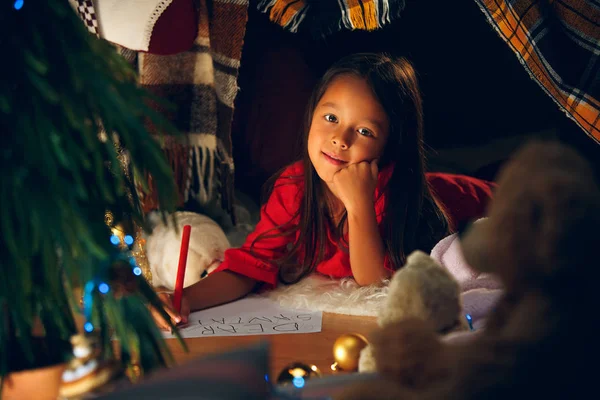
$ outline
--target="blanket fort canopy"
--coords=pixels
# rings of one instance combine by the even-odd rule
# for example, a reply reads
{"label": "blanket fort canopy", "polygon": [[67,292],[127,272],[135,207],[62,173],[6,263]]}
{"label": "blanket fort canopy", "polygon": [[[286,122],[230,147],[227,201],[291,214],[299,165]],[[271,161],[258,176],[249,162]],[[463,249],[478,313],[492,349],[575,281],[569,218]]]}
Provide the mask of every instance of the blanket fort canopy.
{"label": "blanket fort canopy", "polygon": [[[167,148],[185,201],[196,199],[204,203],[216,194],[225,210],[230,211],[233,190],[230,130],[235,96],[237,88],[236,81],[247,17],[247,0],[213,0],[213,11],[208,19],[205,8],[200,7],[199,32],[195,48],[187,52],[173,57],[173,63],[159,56],[143,54],[141,66],[141,82],[158,94],[174,101],[181,106],[175,121],[182,130],[188,133],[189,145],[173,142]],[[513,50],[528,73],[568,116],[572,118],[591,138],[600,144],[600,7],[597,1],[587,0],[556,1],[510,0],[475,0],[491,25]],[[405,0],[261,0],[256,7],[269,15],[270,20],[293,32],[304,29],[320,37],[341,30],[374,30],[392,22],[399,17],[405,6]],[[152,208],[152,202],[148,202],[147,208]],[[212,75],[214,85],[209,84]],[[194,70],[194,75],[185,73]]]}
{"label": "blanket fort canopy", "polygon": [[292,32],[297,32],[301,30],[307,30],[316,36],[326,35],[341,30],[364,30],[371,31],[382,27],[399,16],[405,5],[405,0],[259,0],[258,9],[269,14],[270,20]]}
{"label": "blanket fort canopy", "polygon": [[[140,84],[176,107],[170,108],[154,103],[156,110],[166,115],[184,135],[167,137],[161,142],[175,173],[181,206],[214,204],[231,216],[233,222],[234,163],[232,157],[231,129],[235,97],[238,91],[237,80],[248,14],[248,0],[193,0],[198,17],[197,35],[194,44],[189,50],[172,55],[160,55],[124,49],[122,53],[137,65]],[[475,0],[490,24],[514,52],[528,73],[568,116],[572,118],[591,138],[600,144],[600,7],[597,0],[544,1],[522,0]],[[271,21],[293,32],[307,31],[316,36],[323,36],[341,30],[375,30],[397,19],[405,7],[405,0],[260,0],[252,5],[267,14]],[[79,12],[91,32],[98,34],[98,25],[91,0],[69,0],[78,4]],[[158,207],[155,191],[142,199],[145,212]],[[155,2],[159,16],[174,0],[146,0],[147,4]],[[148,22],[153,25],[159,17],[155,18]],[[132,19],[135,12],[127,12]],[[153,15],[146,6],[147,15]]]}
{"label": "blanket fort canopy", "polygon": [[493,27],[515,53],[521,63],[530,75],[558,105],[570,117],[593,139],[600,145],[600,3],[596,0],[566,0],[548,1],[518,0],[475,0]]}
{"label": "blanket fort canopy", "polygon": [[[596,0],[543,1],[525,0],[475,0],[492,26],[515,53],[526,70],[542,88],[591,138],[600,144],[600,3]],[[270,20],[292,32],[309,31],[316,35],[325,35],[341,30],[375,30],[399,17],[405,6],[404,0],[260,0],[257,8],[268,14]]]}

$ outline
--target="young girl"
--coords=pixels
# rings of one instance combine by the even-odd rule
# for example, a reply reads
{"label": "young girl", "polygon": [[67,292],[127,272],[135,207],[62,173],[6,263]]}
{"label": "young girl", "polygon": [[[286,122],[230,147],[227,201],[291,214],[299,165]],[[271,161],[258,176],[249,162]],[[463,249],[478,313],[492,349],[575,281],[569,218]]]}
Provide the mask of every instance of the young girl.
{"label": "young girl", "polygon": [[[279,280],[285,283],[294,283],[314,271],[336,278],[351,276],[361,285],[378,284],[403,265],[407,255],[415,249],[429,251],[450,230],[446,214],[430,190],[424,173],[422,103],[414,68],[404,58],[396,59],[380,54],[355,54],[342,59],[329,69],[316,87],[307,109],[304,159],[288,167],[279,174],[266,204],[262,207],[260,221],[241,248],[226,251],[224,260],[218,269],[202,280],[184,289],[184,298],[181,315],[172,310],[170,294],[160,294],[174,322],[186,322],[190,310],[198,310],[238,299],[259,288],[274,288]],[[167,328],[166,322],[154,315],[160,328]]]}

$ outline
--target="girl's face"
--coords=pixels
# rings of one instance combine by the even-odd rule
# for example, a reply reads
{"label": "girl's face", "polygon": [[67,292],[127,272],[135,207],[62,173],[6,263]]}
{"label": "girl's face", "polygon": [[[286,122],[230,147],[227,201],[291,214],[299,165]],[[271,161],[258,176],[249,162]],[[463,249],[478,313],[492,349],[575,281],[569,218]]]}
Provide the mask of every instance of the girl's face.
{"label": "girl's face", "polygon": [[389,120],[383,108],[365,80],[354,75],[348,74],[338,76],[332,81],[315,108],[308,136],[308,154],[313,166],[321,179],[329,186],[335,173],[351,164],[374,160],[382,156],[389,134]]}

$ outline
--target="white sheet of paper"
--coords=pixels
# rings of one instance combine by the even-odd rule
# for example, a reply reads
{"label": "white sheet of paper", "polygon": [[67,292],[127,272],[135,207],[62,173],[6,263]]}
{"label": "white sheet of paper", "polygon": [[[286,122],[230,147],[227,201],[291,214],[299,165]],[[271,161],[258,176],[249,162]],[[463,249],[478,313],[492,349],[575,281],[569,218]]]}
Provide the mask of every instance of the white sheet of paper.
{"label": "white sheet of paper", "polygon": [[[180,327],[181,336],[185,338],[227,336],[240,336],[278,334],[309,333],[320,332],[322,325],[322,311],[315,311],[284,308],[270,298],[248,297],[237,301],[205,310],[191,313],[187,324]],[[164,338],[175,338],[171,333],[163,332]]]}

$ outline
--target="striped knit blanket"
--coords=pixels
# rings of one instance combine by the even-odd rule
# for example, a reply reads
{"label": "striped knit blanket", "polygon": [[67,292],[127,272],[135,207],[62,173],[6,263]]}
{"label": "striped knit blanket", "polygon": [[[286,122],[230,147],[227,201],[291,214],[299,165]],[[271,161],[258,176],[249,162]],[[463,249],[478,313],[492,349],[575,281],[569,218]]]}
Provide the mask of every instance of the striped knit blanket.
{"label": "striped knit blanket", "polygon": [[[199,0],[198,34],[193,47],[185,52],[167,56],[139,53],[139,79],[141,84],[155,94],[177,105],[177,109],[173,112],[160,107],[156,108],[165,114],[185,136],[181,138],[167,138],[165,149],[173,168],[183,204],[195,203],[202,205],[216,201],[233,219],[233,180],[234,166],[232,156],[231,127],[235,98],[238,90],[237,79],[247,18],[248,0],[212,0],[207,9],[207,0]],[[155,195],[143,199],[145,211],[157,207]]]}
{"label": "striped knit blanket", "polygon": [[315,36],[326,35],[341,30],[365,30],[370,31],[380,28],[398,16],[404,7],[405,0],[259,0],[258,9],[264,12],[268,12],[270,20],[293,32],[298,32],[300,27],[307,29]]}
{"label": "striped knit blanket", "polygon": [[600,2],[596,0],[566,0],[544,1],[522,0],[475,0],[490,23],[515,53],[519,60],[530,75],[558,105],[570,117],[592,138],[600,145]]}

